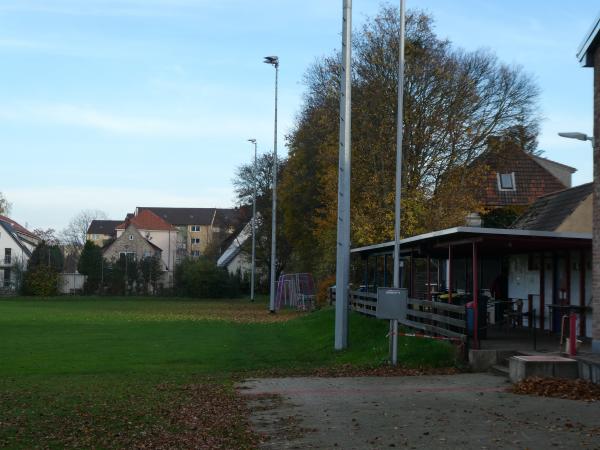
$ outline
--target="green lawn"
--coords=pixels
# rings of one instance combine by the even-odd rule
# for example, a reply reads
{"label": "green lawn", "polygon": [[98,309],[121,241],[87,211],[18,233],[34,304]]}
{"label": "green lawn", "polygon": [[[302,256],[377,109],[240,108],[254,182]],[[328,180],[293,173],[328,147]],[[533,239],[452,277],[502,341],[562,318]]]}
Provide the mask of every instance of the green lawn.
{"label": "green lawn", "polygon": [[[141,446],[147,441],[154,445],[161,440],[175,439],[181,446],[210,445],[205,435],[202,442],[177,440],[184,436],[194,440],[197,433],[183,428],[186,421],[178,412],[233,400],[230,380],[246,373],[274,370],[294,372],[351,363],[359,366],[381,364],[387,355],[386,323],[354,314],[350,316],[351,341],[349,351],[333,352],[333,310],[327,309],[302,316],[289,311],[270,316],[263,302],[251,304],[243,300],[218,301],[118,298],[60,298],[37,300],[19,298],[0,301],[0,447],[113,447]],[[401,338],[399,359],[407,366],[447,366],[453,363],[452,351],[447,345],[435,341]],[[235,425],[214,433],[226,434],[223,445],[243,446],[242,442],[252,443],[243,426],[234,426],[244,418],[234,411],[230,421]],[[204,423],[200,412],[196,428],[209,429],[220,424]]]}

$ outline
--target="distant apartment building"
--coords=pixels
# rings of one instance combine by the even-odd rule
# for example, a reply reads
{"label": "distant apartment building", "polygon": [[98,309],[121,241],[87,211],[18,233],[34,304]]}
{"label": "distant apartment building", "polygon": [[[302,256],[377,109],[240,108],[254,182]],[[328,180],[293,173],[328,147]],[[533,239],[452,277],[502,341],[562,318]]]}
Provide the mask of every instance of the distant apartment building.
{"label": "distant apartment building", "polygon": [[93,220],[90,224],[87,231],[87,240],[92,242],[98,246],[103,247],[105,243],[112,239],[116,238],[116,227],[122,223],[122,220]]}
{"label": "distant apartment building", "polygon": [[220,244],[236,230],[243,214],[242,210],[236,209],[204,208],[145,207],[137,207],[135,213],[136,217],[144,211],[151,211],[172,225],[177,229],[177,246],[176,260],[180,261],[187,257],[195,258],[205,255],[211,246]]}

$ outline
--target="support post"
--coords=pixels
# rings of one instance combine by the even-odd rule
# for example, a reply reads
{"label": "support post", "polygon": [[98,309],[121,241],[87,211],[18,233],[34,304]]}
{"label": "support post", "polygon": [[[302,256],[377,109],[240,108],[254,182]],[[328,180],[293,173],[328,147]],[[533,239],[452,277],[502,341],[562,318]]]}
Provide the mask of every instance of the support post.
{"label": "support post", "polygon": [[577,317],[575,313],[571,313],[569,317],[569,356],[576,356],[576,345],[577,341],[576,334],[576,321]]}
{"label": "support post", "polygon": [[453,246],[449,245],[448,250],[448,301],[451,305],[452,303],[452,289],[453,279],[452,274],[453,270],[452,261],[452,247]]}
{"label": "support post", "polygon": [[[404,0],[400,0],[400,18],[399,41],[399,51],[397,113],[396,160],[395,200],[394,253],[394,283],[393,287],[400,288],[400,249],[401,227],[401,203],[402,171],[403,117],[404,71],[405,8],[404,5]],[[392,365],[397,365],[397,344],[398,320],[392,320],[392,342],[391,361]],[[411,259],[411,268],[412,266],[412,257]]]}
{"label": "support post", "polygon": [[579,285],[579,303],[582,308],[582,313],[580,316],[580,336],[585,337],[586,335],[586,315],[583,309],[586,305],[585,297],[586,297],[585,281],[586,273],[585,254],[585,250],[581,250],[580,258]]}
{"label": "support post", "polygon": [[540,256],[540,295],[539,293],[540,299],[540,311],[539,315],[540,319],[540,323],[539,327],[542,332],[545,328],[545,256],[543,252]]}
{"label": "support post", "polygon": [[477,243],[474,242],[472,245],[472,275],[473,281],[472,285],[473,295],[473,306],[474,310],[473,314],[474,320],[474,329],[473,333],[474,341],[474,348],[477,349],[479,348],[479,328],[478,324],[479,320],[478,298],[479,290],[479,282],[478,278],[479,272],[479,267]]}
{"label": "support post", "polygon": [[426,264],[427,276],[427,300],[431,302],[431,259],[429,254],[427,254]]}
{"label": "support post", "polygon": [[335,326],[335,339],[334,346],[337,351],[348,347],[348,316],[349,282],[350,236],[350,192],[351,150],[351,58],[352,0],[343,0],[342,56],[341,92],[340,99],[340,134],[338,180],[338,214],[337,237],[336,274],[336,303]]}

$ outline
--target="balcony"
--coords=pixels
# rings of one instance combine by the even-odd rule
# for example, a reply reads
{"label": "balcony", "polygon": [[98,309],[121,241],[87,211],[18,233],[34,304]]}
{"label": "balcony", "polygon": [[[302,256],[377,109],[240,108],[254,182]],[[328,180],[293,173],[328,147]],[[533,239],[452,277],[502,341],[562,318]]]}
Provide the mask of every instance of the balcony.
{"label": "balcony", "polygon": [[3,266],[10,266],[12,263],[12,257],[9,255],[5,255],[3,259],[1,261],[0,259],[0,264]]}

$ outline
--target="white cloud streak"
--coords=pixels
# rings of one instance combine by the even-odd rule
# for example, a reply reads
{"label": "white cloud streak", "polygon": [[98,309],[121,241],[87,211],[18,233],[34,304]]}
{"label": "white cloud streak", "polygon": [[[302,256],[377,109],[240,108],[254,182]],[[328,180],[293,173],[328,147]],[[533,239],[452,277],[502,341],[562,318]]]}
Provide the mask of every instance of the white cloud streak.
{"label": "white cloud streak", "polygon": [[183,138],[206,138],[247,132],[254,129],[262,129],[270,125],[270,121],[244,116],[237,116],[233,113],[226,116],[217,114],[188,118],[166,118],[146,116],[131,116],[102,111],[92,107],[68,104],[37,104],[23,106],[5,107],[0,110],[0,115],[3,119],[21,122],[29,122],[86,128],[112,134],[131,135],[145,137]]}

